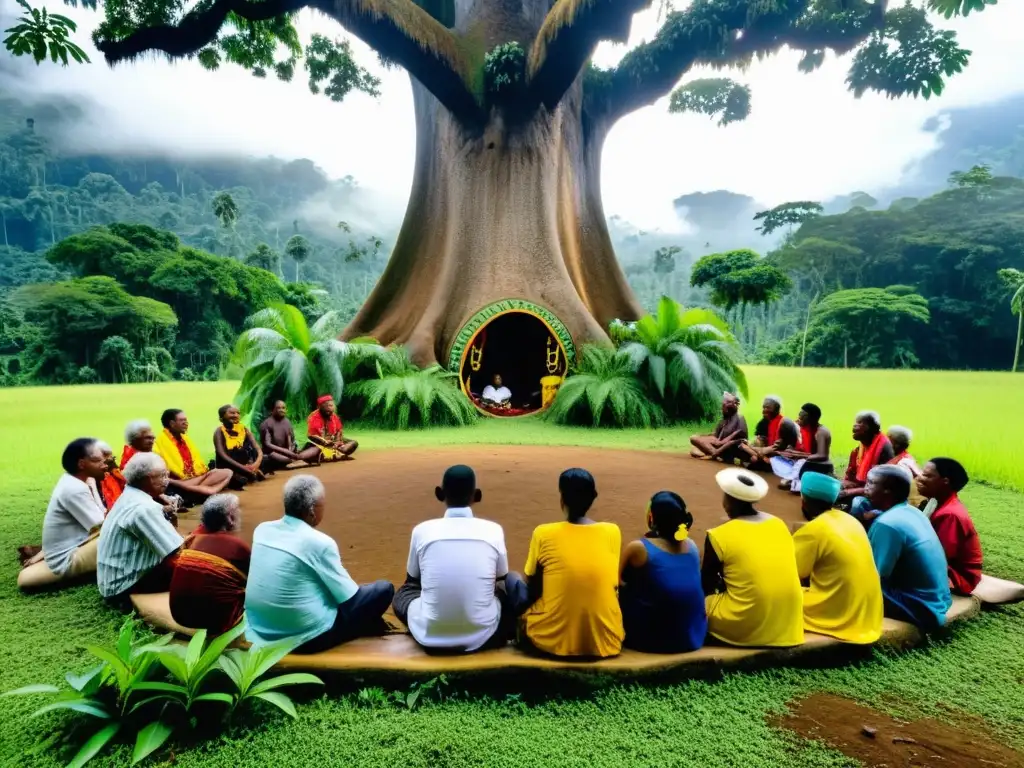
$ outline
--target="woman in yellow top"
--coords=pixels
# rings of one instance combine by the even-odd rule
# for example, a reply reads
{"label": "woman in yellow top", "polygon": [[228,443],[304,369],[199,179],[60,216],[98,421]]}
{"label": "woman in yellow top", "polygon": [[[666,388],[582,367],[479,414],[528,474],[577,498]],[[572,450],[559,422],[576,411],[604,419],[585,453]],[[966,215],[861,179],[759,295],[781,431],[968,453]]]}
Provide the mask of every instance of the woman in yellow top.
{"label": "woman in yellow top", "polygon": [[780,519],[756,509],[753,505],[767,495],[768,485],[762,478],[746,470],[732,468],[718,472],[716,481],[724,493],[723,506],[730,519],[724,524],[708,531],[702,571],[710,636],[732,645],[786,647],[803,644],[802,588],[797,573],[793,541],[787,526]]}
{"label": "woman in yellow top", "polygon": [[522,629],[528,643],[538,650],[551,655],[573,657],[611,657],[620,652],[624,635],[623,622],[617,595],[621,533],[615,524],[592,521],[587,515],[597,496],[596,485],[590,473],[582,469],[569,469],[562,473],[559,482],[562,509],[568,521],[538,526],[533,533],[525,570],[529,607],[523,616]]}
{"label": "woman in yellow top", "polygon": [[808,472],[803,475],[801,489],[803,515],[810,521],[794,534],[797,567],[800,579],[809,579],[810,585],[804,592],[804,630],[834,637],[850,643],[867,644],[878,640],[881,635],[883,619],[883,597],[870,543],[862,524],[850,514],[832,508],[841,490],[841,481],[818,473]]}

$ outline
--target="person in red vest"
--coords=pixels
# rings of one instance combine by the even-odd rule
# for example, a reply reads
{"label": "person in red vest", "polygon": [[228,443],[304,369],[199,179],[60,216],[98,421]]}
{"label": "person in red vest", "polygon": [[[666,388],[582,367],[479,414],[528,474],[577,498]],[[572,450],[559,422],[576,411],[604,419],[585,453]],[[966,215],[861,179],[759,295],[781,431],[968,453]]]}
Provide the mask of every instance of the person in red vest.
{"label": "person in red vest", "polygon": [[770,395],[764,398],[762,406],[762,418],[755,427],[755,440],[753,444],[743,443],[740,447],[749,461],[747,465],[750,470],[771,472],[770,458],[796,447],[799,439],[799,431],[795,422],[782,414],[782,401],[778,396]]}
{"label": "person in red vest", "polygon": [[837,503],[849,505],[850,512],[868,526],[877,515],[866,496],[865,489],[868,474],[873,467],[891,462],[895,455],[893,447],[881,428],[881,422],[879,414],[873,411],[861,411],[855,418],[852,435],[859,445],[851,453],[848,468],[842,483],[842,489]]}
{"label": "person in red vest", "polygon": [[934,458],[927,463],[917,481],[918,489],[923,497],[935,500],[937,506],[929,518],[946,554],[950,585],[953,592],[962,595],[970,595],[982,579],[982,551],[978,534],[970,515],[958,495],[969,483],[968,471],[958,462],[950,458]]}

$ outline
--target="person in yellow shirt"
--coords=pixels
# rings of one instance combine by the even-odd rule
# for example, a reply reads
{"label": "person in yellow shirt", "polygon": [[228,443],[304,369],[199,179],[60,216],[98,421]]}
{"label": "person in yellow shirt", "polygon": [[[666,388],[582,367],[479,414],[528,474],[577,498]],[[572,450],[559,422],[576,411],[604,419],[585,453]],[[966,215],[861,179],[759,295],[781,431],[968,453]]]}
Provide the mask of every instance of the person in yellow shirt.
{"label": "person in yellow shirt", "polygon": [[543,653],[566,657],[610,657],[620,653],[624,634],[623,622],[617,594],[621,543],[621,533],[617,525],[592,520],[587,514],[597,497],[596,482],[587,470],[573,468],[563,472],[559,480],[561,507],[568,521],[540,525],[534,530],[525,569],[529,607],[522,617],[521,640]]}
{"label": "person in yellow shirt", "polygon": [[850,643],[865,644],[873,643],[881,636],[883,617],[883,597],[871,546],[862,524],[850,514],[833,508],[841,490],[840,480],[819,473],[807,472],[802,479],[801,493],[803,514],[809,521],[793,534],[799,578],[810,581],[804,592],[804,629],[808,631],[831,636]]}
{"label": "person in yellow shirt", "polygon": [[802,602],[803,592],[797,572],[793,541],[788,528],[781,520],[754,507],[769,491],[764,479],[746,470],[731,468],[718,473],[715,480],[724,493],[723,507],[730,521],[707,532],[702,572],[710,636],[728,644],[740,646],[792,647],[804,642]]}

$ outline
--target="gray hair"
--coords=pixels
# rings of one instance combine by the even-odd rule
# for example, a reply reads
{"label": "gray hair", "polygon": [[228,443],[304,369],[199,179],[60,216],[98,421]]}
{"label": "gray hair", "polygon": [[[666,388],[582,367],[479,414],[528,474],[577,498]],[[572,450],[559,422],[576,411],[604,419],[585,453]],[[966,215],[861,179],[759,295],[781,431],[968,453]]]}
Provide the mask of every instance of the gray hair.
{"label": "gray hair", "polygon": [[95,447],[99,449],[102,453],[106,453],[113,454],[113,450],[107,442],[99,440],[95,442]]}
{"label": "gray hair", "polygon": [[909,447],[913,439],[913,433],[911,429],[903,426],[894,425],[888,428],[887,432],[895,437],[904,443]]}
{"label": "gray hair", "polygon": [[157,453],[136,453],[124,467],[123,473],[128,485],[137,488],[141,487],[153,474],[168,470],[164,461]]}
{"label": "gray hair", "polygon": [[203,505],[201,515],[202,525],[211,533],[226,530],[232,530],[238,519],[233,513],[240,512],[240,503],[238,497],[233,494],[220,493],[209,497]]}
{"label": "gray hair", "polygon": [[325,497],[325,490],[321,481],[313,475],[303,474],[292,478],[285,484],[283,493],[284,503],[284,511],[286,515],[298,518],[305,518],[312,511],[316,504]]}
{"label": "gray hair", "polygon": [[150,424],[147,420],[141,419],[130,421],[126,426],[124,435],[126,444],[129,445],[142,434],[143,431],[152,429]]}
{"label": "gray hair", "polygon": [[899,465],[879,465],[870,470],[867,477],[869,481],[881,484],[892,494],[897,504],[906,502],[910,494],[913,478],[909,470]]}
{"label": "gray hair", "polygon": [[855,420],[858,422],[867,422],[873,424],[876,429],[881,429],[881,417],[877,411],[865,410],[856,414]]}
{"label": "gray hair", "polygon": [[783,402],[780,396],[774,395],[768,395],[763,398],[763,401],[774,403],[778,408],[781,411],[783,407]]}

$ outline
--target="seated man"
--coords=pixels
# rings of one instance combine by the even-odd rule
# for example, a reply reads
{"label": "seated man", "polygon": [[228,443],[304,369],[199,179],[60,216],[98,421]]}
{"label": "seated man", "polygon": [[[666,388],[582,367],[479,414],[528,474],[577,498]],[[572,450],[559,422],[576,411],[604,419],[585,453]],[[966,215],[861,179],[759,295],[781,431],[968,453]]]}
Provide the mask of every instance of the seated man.
{"label": "seated man", "polygon": [[912,483],[910,496],[908,502],[913,506],[920,509],[924,500],[918,489],[916,480],[920,477],[922,471],[915,459],[908,451],[913,438],[913,433],[909,428],[893,425],[887,430],[886,435],[893,448],[894,456],[888,463],[894,465],[903,467],[909,471],[915,482]]}
{"label": "seated man", "polygon": [[691,436],[690,441],[692,447],[691,456],[704,460],[716,460],[731,464],[743,457],[739,447],[748,437],[748,427],[745,419],[739,412],[740,400],[735,394],[724,392],[721,406],[722,418],[711,435]]}
{"label": "seated man", "polygon": [[195,533],[186,540],[175,564],[170,585],[170,610],[175,621],[183,626],[196,629],[205,629],[214,634],[221,634],[237,624],[243,614],[246,582],[251,554],[250,546],[238,536],[241,525],[241,512],[238,498],[231,494],[219,494],[209,498],[202,507],[202,533]]}
{"label": "seated man", "polygon": [[97,482],[103,479],[106,468],[98,442],[92,438],[79,438],[68,444],[64,450],[61,461],[64,472],[53,490],[44,517],[42,529],[42,550],[26,562],[17,579],[18,585],[23,590],[40,589],[95,574],[97,554],[97,532],[104,519],[105,508],[97,489]]}
{"label": "seated man", "polygon": [[218,414],[221,424],[214,432],[213,437],[217,468],[231,470],[233,477],[229,485],[240,490],[248,483],[265,480],[265,476],[261,468],[263,463],[263,453],[259,444],[251,432],[241,422],[240,411],[235,405],[229,404],[220,407]]}
{"label": "seated man", "polygon": [[881,430],[881,423],[879,413],[872,411],[862,411],[856,415],[852,435],[859,445],[851,453],[848,466],[837,503],[849,505],[851,513],[868,526],[878,513],[871,511],[871,506],[865,492],[865,488],[868,474],[873,467],[889,463],[895,456],[892,445]]}
{"label": "seated man", "polygon": [[811,402],[803,405],[797,419],[800,435],[796,446],[769,458],[773,472],[782,479],[779,487],[799,494],[801,486],[801,476],[806,472],[814,472],[830,476],[834,469],[830,459],[831,435],[830,430],[820,423],[821,409]]}
{"label": "seated man", "polygon": [[850,515],[833,507],[842,485],[838,479],[814,472],[806,472],[802,479],[801,490],[803,515],[809,521],[793,534],[798,574],[802,580],[809,580],[809,587],[804,590],[803,604],[804,630],[831,636],[850,643],[867,644],[880,639],[883,620],[883,598],[870,543],[862,525]]}
{"label": "seated man", "polygon": [[928,631],[944,626],[947,611],[952,605],[945,554],[936,533],[923,513],[907,504],[911,481],[909,472],[901,467],[882,465],[869,470],[865,489],[873,509],[878,510],[878,515],[869,529],[868,534],[883,593],[885,616],[913,623]]}
{"label": "seated man", "polygon": [[354,440],[344,438],[342,420],[337,416],[335,403],[332,395],[324,395],[317,399],[317,410],[310,414],[307,421],[307,436],[309,442],[305,448],[318,447],[323,461],[337,461],[350,459],[358,447],[358,443]]}
{"label": "seated man", "polygon": [[127,608],[127,595],[168,591],[175,561],[183,542],[182,538],[164,515],[163,505],[155,499],[166,491],[169,477],[165,462],[156,453],[139,453],[130,460],[124,470],[127,486],[105,521],[101,532],[98,549],[97,582],[101,596],[114,603]]}
{"label": "seated man", "polygon": [[511,406],[511,391],[503,385],[501,374],[495,374],[491,384],[485,386],[481,395],[481,399],[484,404],[495,407],[507,408]]}
{"label": "seated man", "polygon": [[755,440],[754,444],[744,442],[740,447],[748,464],[749,469],[757,471],[771,471],[770,458],[783,452],[795,448],[799,439],[799,431],[796,424],[782,415],[782,401],[778,396],[769,395],[764,399],[762,407],[762,417],[755,429]]}
{"label": "seated man", "polygon": [[122,471],[130,459],[138,452],[147,453],[153,451],[156,440],[156,436],[149,422],[143,419],[139,419],[128,423],[125,429],[125,442],[120,459],[119,467]]}
{"label": "seated man", "polygon": [[169,489],[183,498],[185,506],[194,506],[209,497],[224,490],[233,477],[230,469],[208,469],[202,459],[199,451],[187,433],[189,424],[186,414],[181,409],[168,409],[163,412],[161,419],[163,430],[155,439],[153,450],[164,460],[169,473]]}
{"label": "seated man", "polygon": [[382,617],[395,594],[393,585],[385,580],[359,586],[343,567],[337,542],[317,529],[323,519],[326,506],[324,485],[315,476],[303,474],[292,478],[284,486],[284,516],[279,520],[261,523],[255,530],[245,600],[247,621],[246,640],[257,646],[288,639],[296,644],[295,653],[313,653],[323,651],[356,637],[383,634],[388,627]]}
{"label": "seated man", "polygon": [[99,485],[99,491],[107,511],[111,509],[125,488],[126,482],[120,470],[112,449],[106,442],[99,441],[98,445],[103,456],[105,467],[105,473]]}
{"label": "seated man", "polygon": [[622,615],[617,595],[621,533],[617,524],[593,521],[587,514],[597,497],[595,480],[587,470],[574,468],[564,471],[559,479],[560,504],[567,521],[540,525],[533,532],[525,570],[528,583],[517,582],[513,602],[517,609],[529,605],[523,617],[521,640],[524,645],[552,655],[564,657],[611,657],[620,653],[624,635]]}
{"label": "seated man", "polygon": [[472,468],[460,465],[451,467],[444,473],[441,486],[435,489],[436,498],[446,505],[445,517],[422,522],[413,529],[405,583],[396,593],[393,604],[396,617],[407,626],[413,638],[424,648],[468,652],[505,645],[515,628],[515,609],[507,599],[504,582],[509,572],[503,530],[497,523],[474,517],[470,504],[481,502],[482,497]]}
{"label": "seated man", "polygon": [[321,450],[313,444],[299,452],[293,426],[287,416],[287,407],[284,401],[279,400],[274,403],[271,414],[259,426],[261,444],[267,462],[272,470],[285,469],[295,462],[303,462],[310,465],[319,463],[321,456]]}

